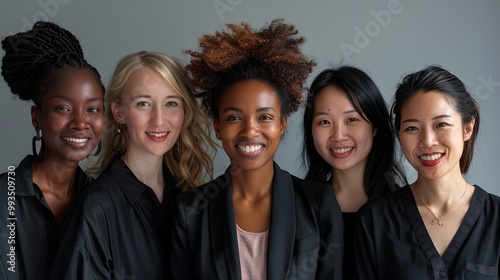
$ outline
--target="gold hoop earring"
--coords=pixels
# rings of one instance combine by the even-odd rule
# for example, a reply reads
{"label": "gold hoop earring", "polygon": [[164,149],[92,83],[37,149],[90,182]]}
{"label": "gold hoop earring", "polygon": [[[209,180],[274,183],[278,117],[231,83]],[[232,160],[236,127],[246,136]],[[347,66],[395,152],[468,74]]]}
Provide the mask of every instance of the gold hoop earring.
{"label": "gold hoop earring", "polygon": [[[123,133],[123,126],[124,125],[120,124],[116,131],[113,135],[111,143],[112,145],[112,149],[114,153],[121,153],[122,151],[126,146],[126,138],[124,134]],[[119,139],[119,142],[117,146],[116,142],[118,142],[115,140]]]}

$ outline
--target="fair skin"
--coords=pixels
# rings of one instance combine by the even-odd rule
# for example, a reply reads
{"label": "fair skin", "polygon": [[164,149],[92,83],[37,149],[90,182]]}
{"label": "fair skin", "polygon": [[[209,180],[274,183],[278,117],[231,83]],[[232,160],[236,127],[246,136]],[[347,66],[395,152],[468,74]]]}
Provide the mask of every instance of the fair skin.
{"label": "fair skin", "polygon": [[364,119],[355,109],[349,100],[342,91],[335,86],[331,85],[324,88],[316,95],[313,107],[313,116],[312,131],[315,148],[324,160],[332,166],[333,175],[331,182],[333,187],[342,212],[354,212],[367,202],[368,198],[365,192],[364,184],[363,180],[367,157],[372,147],[373,141],[376,131],[369,122]]}
{"label": "fair skin", "polygon": [[88,156],[97,145],[102,135],[104,128],[103,92],[95,75],[88,69],[66,66],[54,70],[45,80],[45,85],[42,89],[40,109],[34,106],[31,109],[32,121],[34,128],[39,128],[42,132],[44,146],[43,157],[39,160],[33,162],[33,182],[39,187],[57,222],[61,226],[68,208],[75,195],[74,180],[79,162]]}
{"label": "fair skin", "polygon": [[146,67],[142,67],[132,73],[124,86],[122,104],[115,103],[111,105],[113,115],[116,121],[126,127],[128,145],[125,154],[122,155],[122,159],[138,179],[154,191],[159,201],[163,201],[164,179],[162,167],[164,154],[174,146],[180,134],[184,117],[184,112],[182,98],[165,80],[162,76],[152,69]]}
{"label": "fair skin", "polygon": [[251,232],[265,232],[269,227],[271,204],[272,183],[274,172],[273,159],[287,124],[287,117],[281,117],[281,108],[278,94],[268,83],[255,80],[245,80],[234,84],[225,90],[219,104],[219,116],[214,121],[215,130],[221,141],[224,149],[231,162],[231,181],[236,222],[243,230]]}
{"label": "fair skin", "polygon": [[[436,91],[415,93],[402,107],[401,113],[400,143],[405,157],[418,172],[418,178],[411,186],[422,219],[438,253],[443,255],[460,226],[467,211],[475,188],[466,182],[461,173],[459,161],[462,154],[465,141],[469,140],[473,131],[474,121],[464,124],[460,115],[455,108],[453,103],[442,93]],[[437,217],[443,222],[443,226],[430,224]]]}

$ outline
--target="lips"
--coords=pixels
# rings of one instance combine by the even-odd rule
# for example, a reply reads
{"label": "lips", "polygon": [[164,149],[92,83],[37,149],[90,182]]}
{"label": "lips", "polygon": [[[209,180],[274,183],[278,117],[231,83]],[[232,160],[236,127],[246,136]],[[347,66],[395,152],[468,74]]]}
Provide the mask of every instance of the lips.
{"label": "lips", "polygon": [[430,154],[420,155],[419,158],[422,164],[427,167],[431,167],[435,166],[439,164],[444,154],[442,153],[432,153],[434,154]]}
{"label": "lips", "polygon": [[260,143],[242,143],[244,144],[239,144],[236,146],[240,154],[247,157],[252,157],[256,156],[264,149],[264,145]]}
{"label": "lips", "polygon": [[163,132],[146,132],[146,135],[152,140],[156,142],[161,142],[168,138],[169,132]]}
{"label": "lips", "polygon": [[85,138],[69,137],[61,137],[66,141],[76,143],[84,143],[91,140],[89,139],[91,138]]}
{"label": "lips", "polygon": [[341,148],[330,148],[330,154],[335,157],[338,158],[344,158],[350,155],[352,152],[354,148],[355,147],[345,147]]}

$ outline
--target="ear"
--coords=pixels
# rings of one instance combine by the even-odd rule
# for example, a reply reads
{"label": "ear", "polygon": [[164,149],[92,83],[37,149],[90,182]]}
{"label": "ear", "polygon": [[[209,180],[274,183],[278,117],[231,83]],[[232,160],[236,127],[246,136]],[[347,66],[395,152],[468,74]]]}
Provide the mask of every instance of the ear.
{"label": "ear", "polygon": [[374,138],[376,135],[378,131],[378,128],[374,128],[376,129],[373,129],[373,133],[372,137]]}
{"label": "ear", "polygon": [[124,111],[121,105],[117,103],[112,103],[111,105],[111,109],[113,117],[117,123],[122,124],[126,123],[125,122],[125,116]]}
{"label": "ear", "polygon": [[464,141],[468,141],[471,138],[473,131],[475,123],[475,119],[472,119],[470,122],[464,125]]}
{"label": "ear", "polygon": [[214,117],[213,120],[213,124],[215,132],[216,138],[220,140],[220,124],[219,119]]}
{"label": "ear", "polygon": [[40,129],[40,112],[39,108],[35,106],[31,106],[31,116],[32,124],[35,129]]}
{"label": "ear", "polygon": [[281,137],[283,137],[284,134],[287,126],[288,118],[287,116],[283,116],[281,119],[280,132]]}

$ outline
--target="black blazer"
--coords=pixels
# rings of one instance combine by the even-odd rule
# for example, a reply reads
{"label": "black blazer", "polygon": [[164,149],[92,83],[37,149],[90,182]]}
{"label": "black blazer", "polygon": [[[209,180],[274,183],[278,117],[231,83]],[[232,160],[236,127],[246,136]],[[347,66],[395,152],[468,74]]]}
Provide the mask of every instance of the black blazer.
{"label": "black blazer", "polygon": [[[339,206],[336,200],[331,187],[303,180],[291,175],[274,164],[274,171],[271,213],[267,254],[267,279],[342,279],[343,235],[343,222]],[[181,194],[176,198],[177,208],[173,228],[169,265],[172,279],[241,279],[237,237],[229,169],[225,173],[216,179],[200,187]]]}

